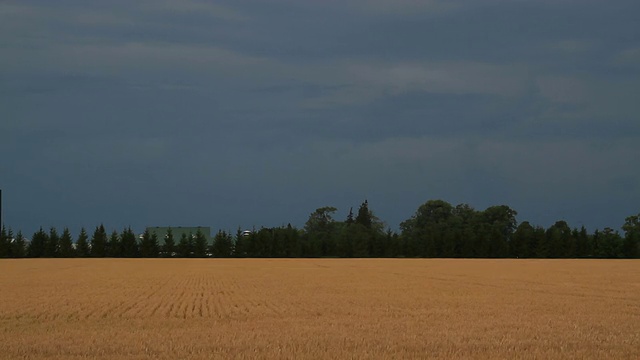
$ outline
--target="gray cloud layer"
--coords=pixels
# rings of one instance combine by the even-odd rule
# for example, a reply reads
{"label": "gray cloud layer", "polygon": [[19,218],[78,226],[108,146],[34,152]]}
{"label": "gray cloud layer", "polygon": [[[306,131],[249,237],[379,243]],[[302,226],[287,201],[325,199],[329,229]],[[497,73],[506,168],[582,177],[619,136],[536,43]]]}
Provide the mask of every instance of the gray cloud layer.
{"label": "gray cloud layer", "polygon": [[640,140],[640,84],[640,6],[634,1],[465,1],[362,0],[310,2],[284,1],[41,1],[0,1],[0,187],[5,190],[6,223],[31,232],[36,226],[92,226],[101,221],[112,227],[153,225],[272,226],[290,221],[299,226],[316,206],[335,205],[344,213],[367,197],[375,212],[394,228],[427,199],[440,198],[456,203],[465,201],[478,208],[505,203],[520,211],[519,219],[545,225],[559,219],[592,227],[619,226],[626,216],[640,212]]}

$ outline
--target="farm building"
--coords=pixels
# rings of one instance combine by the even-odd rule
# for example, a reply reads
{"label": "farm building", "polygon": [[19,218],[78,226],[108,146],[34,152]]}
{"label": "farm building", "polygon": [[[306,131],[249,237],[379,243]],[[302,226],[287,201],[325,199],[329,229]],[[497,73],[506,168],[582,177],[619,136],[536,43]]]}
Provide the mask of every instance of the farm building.
{"label": "farm building", "polygon": [[158,241],[159,245],[164,245],[169,230],[170,228],[173,235],[174,242],[178,243],[183,235],[183,234],[189,237],[195,237],[195,236],[199,230],[204,236],[207,240],[208,245],[213,245],[213,237],[211,236],[211,232],[210,227],[204,227],[200,226],[196,227],[179,227],[147,227],[146,230],[151,234],[156,234]]}

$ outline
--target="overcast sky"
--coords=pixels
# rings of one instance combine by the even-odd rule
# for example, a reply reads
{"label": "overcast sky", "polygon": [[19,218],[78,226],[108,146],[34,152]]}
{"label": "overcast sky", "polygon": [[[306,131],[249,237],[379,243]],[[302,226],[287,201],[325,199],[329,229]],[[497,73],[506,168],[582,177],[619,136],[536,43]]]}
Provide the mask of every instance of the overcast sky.
{"label": "overcast sky", "polygon": [[6,224],[31,234],[38,226],[91,230],[102,221],[110,229],[200,225],[226,229],[303,224],[315,208],[335,205],[340,220],[367,198],[374,213],[394,229],[429,198],[469,204],[477,209],[505,203],[518,211],[518,220],[545,226],[563,218],[572,226],[619,228],[627,216],[640,213],[640,4],[637,0],[344,0],[340,1],[248,0],[109,0],[0,0],[0,177]]}

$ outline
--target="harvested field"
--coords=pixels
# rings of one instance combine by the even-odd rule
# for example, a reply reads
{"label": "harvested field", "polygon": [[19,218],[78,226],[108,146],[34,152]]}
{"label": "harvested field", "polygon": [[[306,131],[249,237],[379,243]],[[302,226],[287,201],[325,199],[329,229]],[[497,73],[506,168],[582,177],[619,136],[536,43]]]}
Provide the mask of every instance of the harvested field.
{"label": "harvested field", "polygon": [[640,359],[640,261],[604,260],[468,260],[374,259],[368,260],[280,259],[36,259],[32,260],[0,260],[0,358],[93,359],[264,358],[489,358],[583,358]]}

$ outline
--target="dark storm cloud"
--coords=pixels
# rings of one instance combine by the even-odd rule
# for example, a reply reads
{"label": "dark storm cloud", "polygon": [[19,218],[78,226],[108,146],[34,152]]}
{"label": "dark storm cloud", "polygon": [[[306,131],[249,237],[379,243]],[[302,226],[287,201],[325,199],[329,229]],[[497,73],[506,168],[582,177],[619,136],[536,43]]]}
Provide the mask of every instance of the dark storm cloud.
{"label": "dark storm cloud", "polygon": [[455,203],[468,202],[479,208],[504,202],[520,211],[520,218],[545,225],[561,218],[591,226],[619,226],[625,216],[638,212],[640,170],[635,163],[640,154],[640,108],[637,98],[640,77],[639,6],[633,1],[470,1],[360,0],[309,2],[288,1],[33,1],[0,1],[0,175],[7,205],[6,222],[29,231],[40,225],[92,226],[101,220],[114,227],[174,224],[222,227],[303,224],[308,213],[319,206],[334,205],[344,214],[367,197],[375,212],[394,228],[428,198],[443,198]]}

